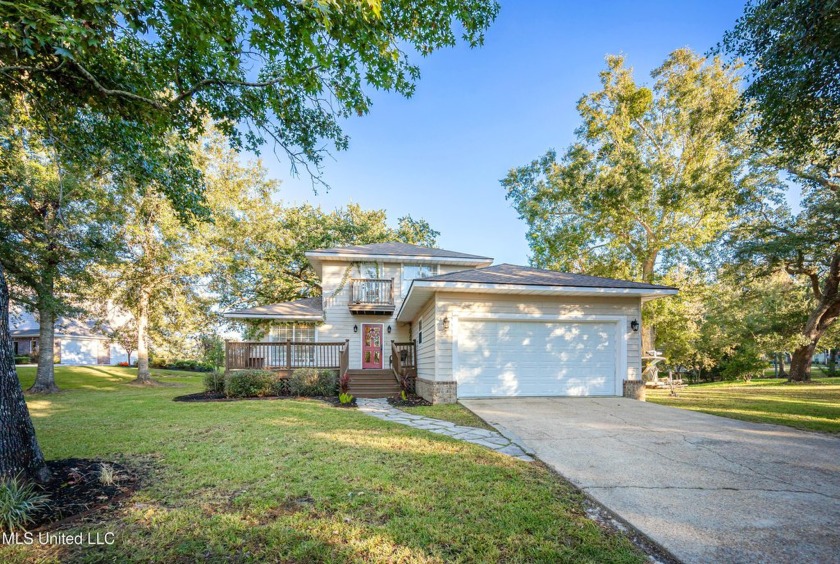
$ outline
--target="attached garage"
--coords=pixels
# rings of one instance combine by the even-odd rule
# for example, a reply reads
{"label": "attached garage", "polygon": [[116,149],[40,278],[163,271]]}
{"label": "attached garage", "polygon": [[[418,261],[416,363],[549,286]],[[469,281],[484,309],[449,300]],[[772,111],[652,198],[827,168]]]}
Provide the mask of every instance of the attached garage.
{"label": "attached garage", "polygon": [[621,377],[626,371],[622,358],[626,356],[623,331],[618,319],[559,320],[489,319],[465,319],[459,320],[454,332],[453,353],[453,371],[459,397],[570,396],[621,395]]}
{"label": "attached garage", "polygon": [[411,336],[417,343],[417,394],[434,403],[451,403],[460,398],[554,396],[621,396],[624,380],[640,380],[642,367],[641,310],[643,302],[678,293],[675,288],[650,284],[503,264],[414,280],[398,313],[397,320],[410,325]]}

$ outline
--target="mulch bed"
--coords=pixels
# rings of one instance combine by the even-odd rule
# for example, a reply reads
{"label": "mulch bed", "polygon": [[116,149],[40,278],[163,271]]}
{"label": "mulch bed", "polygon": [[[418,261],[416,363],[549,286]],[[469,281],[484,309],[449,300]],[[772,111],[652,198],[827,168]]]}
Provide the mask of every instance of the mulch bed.
{"label": "mulch bed", "polygon": [[[123,499],[139,488],[149,470],[145,466],[97,459],[84,459],[71,458],[47,462],[52,477],[48,482],[40,486],[44,494],[49,495],[49,506],[40,513],[35,515],[35,521],[27,526],[32,530],[37,530],[49,524],[74,519],[94,511],[99,512],[120,507]],[[103,464],[109,464],[115,470],[115,479],[113,484],[103,484],[100,480],[100,472]]]}
{"label": "mulch bed", "polygon": [[321,397],[323,398],[318,398],[334,407],[341,408],[357,408],[357,403],[356,399],[354,396],[351,402],[344,404],[341,403],[338,397]]}
{"label": "mulch bed", "polygon": [[432,403],[420,397],[413,394],[408,394],[405,400],[400,397],[388,398],[387,400],[389,404],[395,407],[408,407],[427,406],[431,406]]}
{"label": "mulch bed", "polygon": [[258,397],[236,398],[229,398],[223,393],[199,392],[198,393],[188,394],[189,395],[176,396],[172,401],[181,402],[229,402],[247,400],[274,400],[293,399],[293,396],[268,396]]}

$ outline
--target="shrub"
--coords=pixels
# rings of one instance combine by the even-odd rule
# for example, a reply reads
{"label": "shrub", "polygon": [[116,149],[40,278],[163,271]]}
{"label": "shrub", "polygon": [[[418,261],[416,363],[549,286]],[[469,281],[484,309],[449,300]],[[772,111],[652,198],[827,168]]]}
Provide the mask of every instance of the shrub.
{"label": "shrub", "polygon": [[122,361],[124,362],[119,362],[118,365],[120,367],[128,367],[130,366],[128,362]]}
{"label": "shrub", "polygon": [[28,524],[34,522],[35,514],[48,506],[48,497],[38,492],[33,484],[24,482],[21,478],[12,478],[0,482],[0,523],[4,529],[10,532],[21,529]]}
{"label": "shrub", "polygon": [[354,401],[354,396],[348,393],[340,393],[338,397],[341,404],[345,404],[343,405],[349,404]]}
{"label": "shrub", "polygon": [[17,364],[26,364],[30,363],[30,357],[27,355],[22,355],[20,356],[15,356],[14,359],[14,363]]}
{"label": "shrub", "polygon": [[225,376],[223,371],[214,371],[206,374],[204,377],[204,385],[206,393],[223,393],[225,390]]}
{"label": "shrub", "polygon": [[321,391],[320,395],[327,396],[333,396],[337,395],[338,379],[337,371],[326,369],[319,372],[319,386]]}
{"label": "shrub", "polygon": [[349,389],[350,378],[349,374],[346,373],[338,379],[338,391],[341,393],[348,393]]}
{"label": "shrub", "polygon": [[336,395],[336,390],[337,376],[335,370],[323,370],[319,371],[313,368],[302,368],[294,371],[288,381],[289,389],[289,393],[298,396],[332,396]]}
{"label": "shrub", "polygon": [[247,371],[230,372],[224,378],[224,392],[227,397],[261,397],[272,395],[274,388],[274,383],[276,379],[276,375],[269,371],[261,370],[245,370]]}
{"label": "shrub", "polygon": [[300,396],[306,396],[319,395],[317,392],[319,380],[319,372],[313,368],[301,368],[293,371],[289,379],[289,387],[291,395]]}
{"label": "shrub", "polygon": [[272,383],[272,395],[277,396],[286,396],[290,395],[289,378],[282,378],[276,375]]}
{"label": "shrub", "polygon": [[213,371],[216,367],[211,363],[189,359],[179,359],[166,364],[164,368],[175,370],[183,370],[205,372]]}

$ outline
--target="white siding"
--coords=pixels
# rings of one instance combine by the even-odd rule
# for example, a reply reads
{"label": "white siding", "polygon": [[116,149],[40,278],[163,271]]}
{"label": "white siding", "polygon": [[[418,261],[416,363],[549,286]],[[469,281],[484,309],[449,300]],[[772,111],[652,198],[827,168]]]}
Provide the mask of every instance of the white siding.
{"label": "white siding", "polygon": [[452,320],[460,317],[479,316],[483,314],[517,314],[566,317],[588,315],[627,316],[627,323],[625,327],[627,342],[627,379],[641,379],[641,345],[640,332],[633,332],[628,325],[634,319],[641,321],[640,298],[564,297],[547,297],[520,295],[508,295],[439,293],[436,297],[435,304],[436,318],[440,320],[447,316],[450,320],[450,329],[446,331],[440,330],[434,341],[436,366],[434,377],[425,376],[425,378],[440,381],[453,381],[452,364]]}
{"label": "white siding", "polygon": [[[435,324],[435,300],[431,299],[422,309],[413,325],[413,338],[418,339],[417,349],[418,367],[418,377],[427,380],[434,380],[436,372],[435,361],[435,341],[436,337]],[[420,323],[422,319],[422,342],[419,341]]]}
{"label": "white siding", "polygon": [[[318,329],[318,341],[332,341],[339,342],[350,339],[350,369],[361,369],[361,324],[366,323],[381,323],[383,327],[383,368],[388,368],[391,341],[403,342],[409,340],[409,324],[397,324],[395,316],[401,304],[399,289],[401,268],[399,263],[380,263],[379,278],[394,278],[395,313],[391,315],[354,315],[349,311],[350,291],[350,279],[359,277],[358,269],[354,266],[348,275],[347,269],[352,263],[342,262],[324,262],[322,269],[322,287],[325,321]],[[352,332],[354,324],[360,328],[357,333]],[[388,334],[386,329],[390,325],[393,333]]]}
{"label": "white siding", "polygon": [[[379,278],[393,279],[395,308],[394,314],[388,316],[354,315],[349,311],[350,289],[350,279],[361,277],[357,267],[353,265],[350,273],[346,271],[353,263],[337,261],[322,262],[322,272],[321,283],[325,321],[318,329],[317,341],[331,341],[340,342],[350,339],[350,369],[361,369],[361,324],[366,323],[379,323],[383,325],[384,348],[383,352],[384,368],[388,367],[391,341],[406,342],[416,337],[417,330],[415,325],[413,337],[408,323],[397,323],[395,317],[402,304],[401,274],[402,270],[402,263],[379,262]],[[428,335],[433,341],[435,327],[434,302],[431,302],[431,309],[425,311],[430,322],[424,321],[424,346]],[[424,366],[420,368],[421,377],[432,379],[435,371],[434,366],[433,349],[427,349],[428,360]],[[442,265],[437,266],[439,275],[467,269],[462,265]],[[353,325],[359,326],[359,332],[353,333]],[[387,334],[387,328],[390,324],[393,333]],[[418,346],[418,363],[423,364],[420,358],[420,351]]]}

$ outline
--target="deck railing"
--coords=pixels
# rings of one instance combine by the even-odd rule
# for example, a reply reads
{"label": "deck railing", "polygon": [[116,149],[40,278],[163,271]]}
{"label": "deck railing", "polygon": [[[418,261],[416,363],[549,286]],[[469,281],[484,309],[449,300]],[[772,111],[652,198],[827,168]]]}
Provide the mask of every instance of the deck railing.
{"label": "deck railing", "polygon": [[291,341],[277,342],[267,342],[253,341],[239,342],[227,341],[226,346],[226,370],[256,369],[275,370],[291,370],[308,367],[315,368],[346,369],[349,345],[349,341],[341,342],[295,342]]}
{"label": "deck railing", "polygon": [[391,346],[391,367],[398,382],[405,392],[415,392],[416,368],[416,346],[415,342],[409,342],[399,343],[392,341]]}
{"label": "deck railing", "polygon": [[350,304],[394,305],[393,283],[393,279],[351,279]]}

